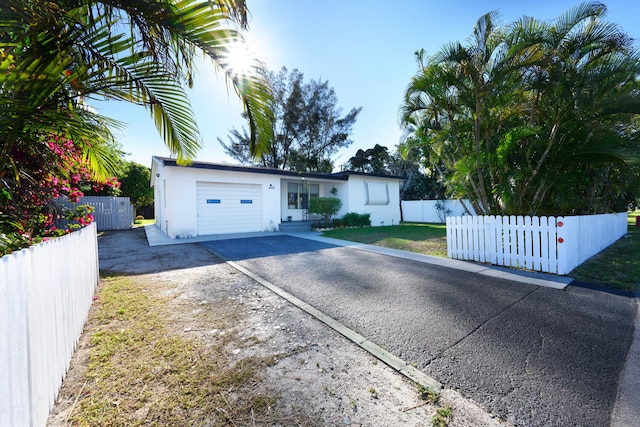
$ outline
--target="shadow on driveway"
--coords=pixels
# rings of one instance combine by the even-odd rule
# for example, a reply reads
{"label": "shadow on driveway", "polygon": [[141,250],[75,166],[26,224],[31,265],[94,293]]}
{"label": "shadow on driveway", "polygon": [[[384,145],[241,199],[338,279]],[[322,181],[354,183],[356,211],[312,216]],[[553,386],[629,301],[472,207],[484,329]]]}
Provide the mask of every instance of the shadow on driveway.
{"label": "shadow on driveway", "polygon": [[619,380],[631,342],[636,305],[633,299],[570,286],[564,290],[550,289],[388,256],[289,236],[264,237],[210,242],[204,246],[225,258],[231,260],[311,305],[450,387],[458,390],[495,414],[516,425],[533,426],[609,426]]}
{"label": "shadow on driveway", "polygon": [[222,240],[200,243],[205,247],[225,259],[235,261],[246,260],[256,258],[261,258],[267,256],[276,256],[296,254],[307,252],[316,252],[323,249],[336,248],[337,246],[325,243],[303,239],[285,235],[279,236],[269,236],[253,238]]}

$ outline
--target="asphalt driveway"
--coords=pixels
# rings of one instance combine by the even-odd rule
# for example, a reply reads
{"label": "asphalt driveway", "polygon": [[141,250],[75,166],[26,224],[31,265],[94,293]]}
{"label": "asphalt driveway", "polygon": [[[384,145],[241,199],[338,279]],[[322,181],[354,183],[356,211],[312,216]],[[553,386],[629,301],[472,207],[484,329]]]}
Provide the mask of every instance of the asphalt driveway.
{"label": "asphalt driveway", "polygon": [[283,235],[216,241],[203,244],[212,251],[240,265],[320,310],[451,388],[456,389],[491,412],[516,425],[531,426],[609,426],[619,380],[632,339],[634,318],[636,310],[635,302],[630,298],[570,286],[563,290],[550,289],[334,245]]}

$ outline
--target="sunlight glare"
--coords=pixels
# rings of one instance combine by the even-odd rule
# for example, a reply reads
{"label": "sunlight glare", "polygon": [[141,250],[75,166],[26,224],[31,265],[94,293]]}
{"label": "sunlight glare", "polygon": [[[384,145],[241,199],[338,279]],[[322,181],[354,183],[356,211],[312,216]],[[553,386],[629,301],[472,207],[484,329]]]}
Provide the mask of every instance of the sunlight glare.
{"label": "sunlight glare", "polygon": [[239,76],[251,74],[257,65],[257,60],[254,53],[250,49],[246,41],[236,43],[230,46],[227,61],[229,71],[233,74]]}

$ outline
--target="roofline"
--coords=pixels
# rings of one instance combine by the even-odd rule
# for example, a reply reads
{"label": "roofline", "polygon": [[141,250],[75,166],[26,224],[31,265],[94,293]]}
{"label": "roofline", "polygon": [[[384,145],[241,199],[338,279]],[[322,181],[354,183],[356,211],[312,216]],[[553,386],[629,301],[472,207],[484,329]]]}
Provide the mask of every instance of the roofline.
{"label": "roofline", "polygon": [[390,179],[405,180],[406,178],[394,175],[383,174],[371,173],[355,171],[347,170],[348,171],[343,171],[331,174],[335,176],[340,176],[344,175],[349,176],[359,176],[376,177]]}
{"label": "roofline", "polygon": [[405,178],[395,176],[378,174],[371,174],[360,172],[346,171],[335,173],[303,172],[252,166],[234,165],[204,162],[197,161],[193,161],[187,166],[178,165],[177,160],[165,157],[153,156],[151,162],[157,161],[164,166],[185,167],[189,167],[199,169],[222,170],[226,171],[245,172],[273,175],[292,177],[305,178],[326,179],[330,180],[345,181],[352,175],[376,177],[401,180]]}

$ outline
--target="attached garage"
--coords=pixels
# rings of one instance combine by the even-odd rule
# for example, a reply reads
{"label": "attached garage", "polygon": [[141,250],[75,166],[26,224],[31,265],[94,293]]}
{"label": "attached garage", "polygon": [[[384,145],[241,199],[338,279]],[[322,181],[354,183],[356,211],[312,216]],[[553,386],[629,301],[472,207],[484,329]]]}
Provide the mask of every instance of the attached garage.
{"label": "attached garage", "polygon": [[262,231],[262,192],[261,185],[232,183],[197,182],[197,234],[202,235]]}
{"label": "attached garage", "polygon": [[193,162],[186,166],[178,165],[177,160],[153,156],[151,184],[154,188],[156,226],[169,237],[179,239],[201,236],[270,231],[278,231],[284,222],[301,222],[309,219],[308,204],[312,197],[339,197],[343,203],[337,218],[349,212],[369,213],[373,225],[389,225],[398,224],[400,219],[399,177],[385,176],[351,172],[325,173],[291,171],[257,167],[199,162]]}

